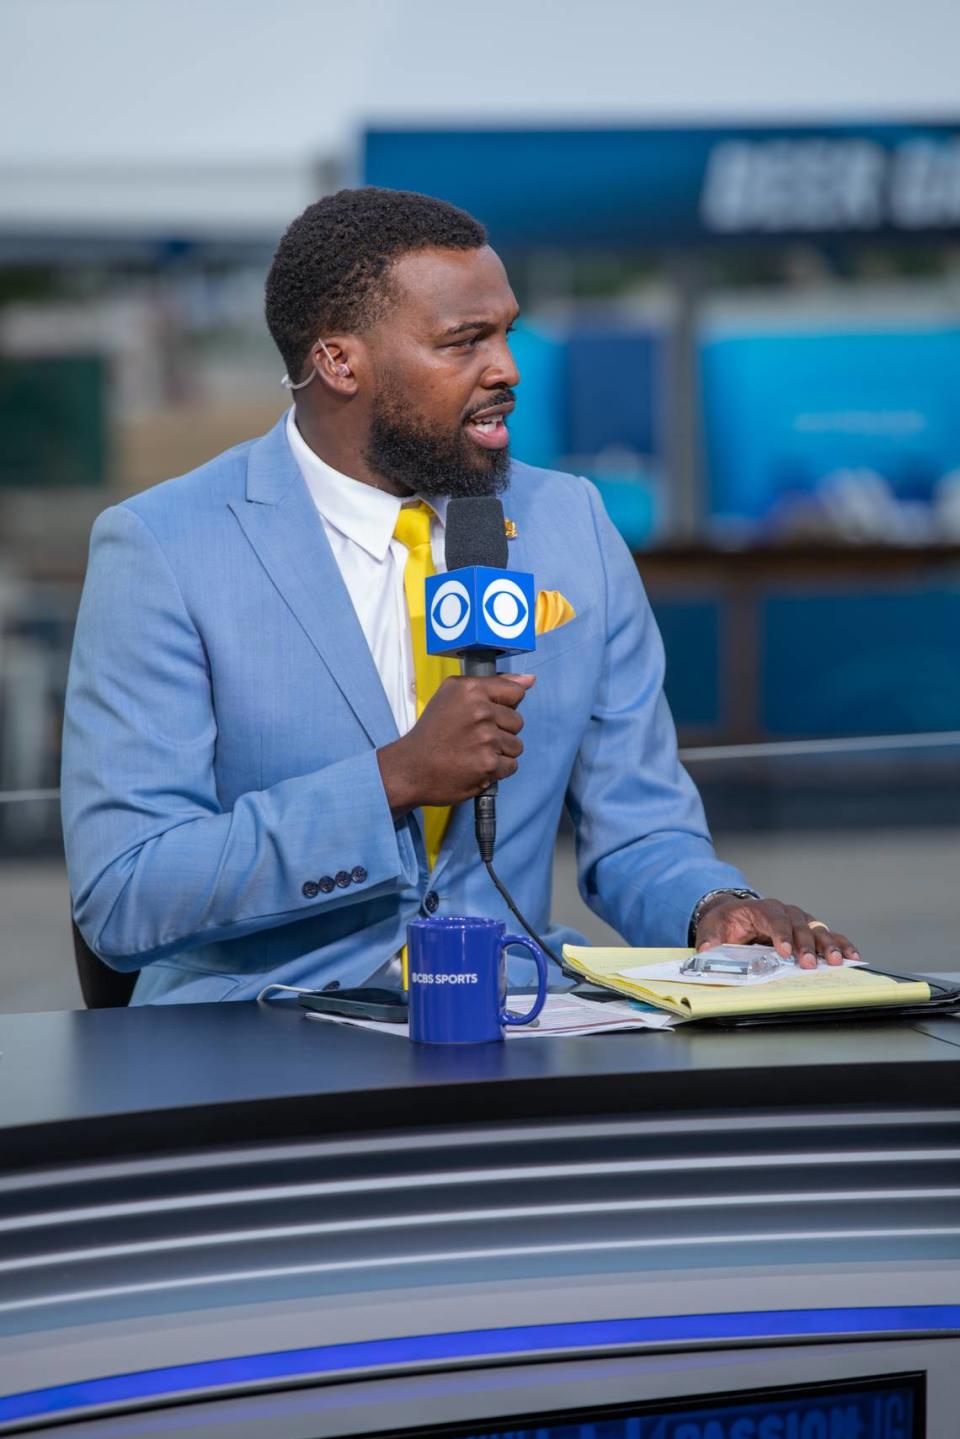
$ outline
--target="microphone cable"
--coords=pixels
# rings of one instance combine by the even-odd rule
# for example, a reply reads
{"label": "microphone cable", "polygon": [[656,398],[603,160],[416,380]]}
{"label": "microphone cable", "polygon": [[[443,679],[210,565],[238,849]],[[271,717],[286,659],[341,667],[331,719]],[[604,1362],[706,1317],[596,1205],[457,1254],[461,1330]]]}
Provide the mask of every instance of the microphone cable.
{"label": "microphone cable", "polygon": [[511,895],[496,873],[491,860],[482,855],[483,862],[491,880],[510,912],[518,922],[523,930],[529,935],[549,958],[557,965],[564,976],[582,982],[583,976],[567,967],[563,959],[551,948],[528,922],[519,910]]}

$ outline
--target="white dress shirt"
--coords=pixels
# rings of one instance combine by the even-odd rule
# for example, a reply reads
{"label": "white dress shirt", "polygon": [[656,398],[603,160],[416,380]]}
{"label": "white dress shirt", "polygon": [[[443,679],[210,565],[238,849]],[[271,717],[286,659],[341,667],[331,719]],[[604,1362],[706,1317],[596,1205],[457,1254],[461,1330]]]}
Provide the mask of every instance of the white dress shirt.
{"label": "white dress shirt", "polygon": [[[287,415],[287,435],[293,453],[322,522],[333,553],[358,618],[401,736],[416,722],[416,693],[409,623],[403,581],[408,549],[392,536],[402,505],[416,503],[419,497],[403,500],[335,471],[308,446],[297,428],[293,407]],[[435,514],[431,521],[431,549],[436,570],[444,570],[444,531],[447,497],[436,496],[427,501]]]}

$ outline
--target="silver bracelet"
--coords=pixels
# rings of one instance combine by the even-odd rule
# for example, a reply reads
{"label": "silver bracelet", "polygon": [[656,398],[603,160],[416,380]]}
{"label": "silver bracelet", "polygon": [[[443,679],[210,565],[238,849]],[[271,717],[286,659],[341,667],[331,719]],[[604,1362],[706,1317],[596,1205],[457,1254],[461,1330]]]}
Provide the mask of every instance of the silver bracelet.
{"label": "silver bracelet", "polygon": [[761,899],[762,897],[758,892],[747,888],[719,888],[710,891],[703,895],[697,903],[690,918],[688,929],[688,947],[695,947],[697,930],[704,910],[708,904],[718,897],[724,895],[744,899]]}

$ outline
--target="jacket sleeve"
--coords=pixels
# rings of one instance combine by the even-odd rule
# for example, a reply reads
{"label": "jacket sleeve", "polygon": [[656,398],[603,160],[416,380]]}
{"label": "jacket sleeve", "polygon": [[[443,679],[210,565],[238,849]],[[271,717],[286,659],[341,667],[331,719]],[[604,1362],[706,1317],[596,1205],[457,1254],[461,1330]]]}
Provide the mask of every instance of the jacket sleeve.
{"label": "jacket sleeve", "polygon": [[689,921],[699,899],[712,889],[748,887],[740,871],[716,858],[698,792],[678,759],[675,728],[663,690],[665,651],[632,555],[606,514],[596,489],[587,483],[604,576],[605,639],[601,673],[589,721],[571,777],[566,800],[576,829],[579,885],[584,901],[632,945],[686,946]]}
{"label": "jacket sleeve", "polygon": [[[147,525],[128,506],[104,511],[94,526],[87,574],[77,624],[65,706],[62,783],[63,829],[74,916],[88,944],[113,967],[130,970],[199,945],[235,938],[338,906],[389,893],[416,881],[418,866],[409,824],[393,822],[373,748],[318,770],[240,797],[228,812],[218,802],[214,770],[217,729],[206,653],[168,561]],[[340,870],[345,854],[368,873],[365,880],[327,895],[314,892],[317,877]]]}

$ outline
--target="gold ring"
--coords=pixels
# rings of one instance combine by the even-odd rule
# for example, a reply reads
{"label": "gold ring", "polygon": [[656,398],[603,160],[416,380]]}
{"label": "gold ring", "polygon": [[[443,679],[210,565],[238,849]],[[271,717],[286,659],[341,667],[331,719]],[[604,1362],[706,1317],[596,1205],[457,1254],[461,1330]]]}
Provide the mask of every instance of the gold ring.
{"label": "gold ring", "polygon": [[812,920],[807,922],[807,927],[812,930],[817,928],[821,928],[827,930],[829,929],[829,925],[822,921],[818,920]]}

